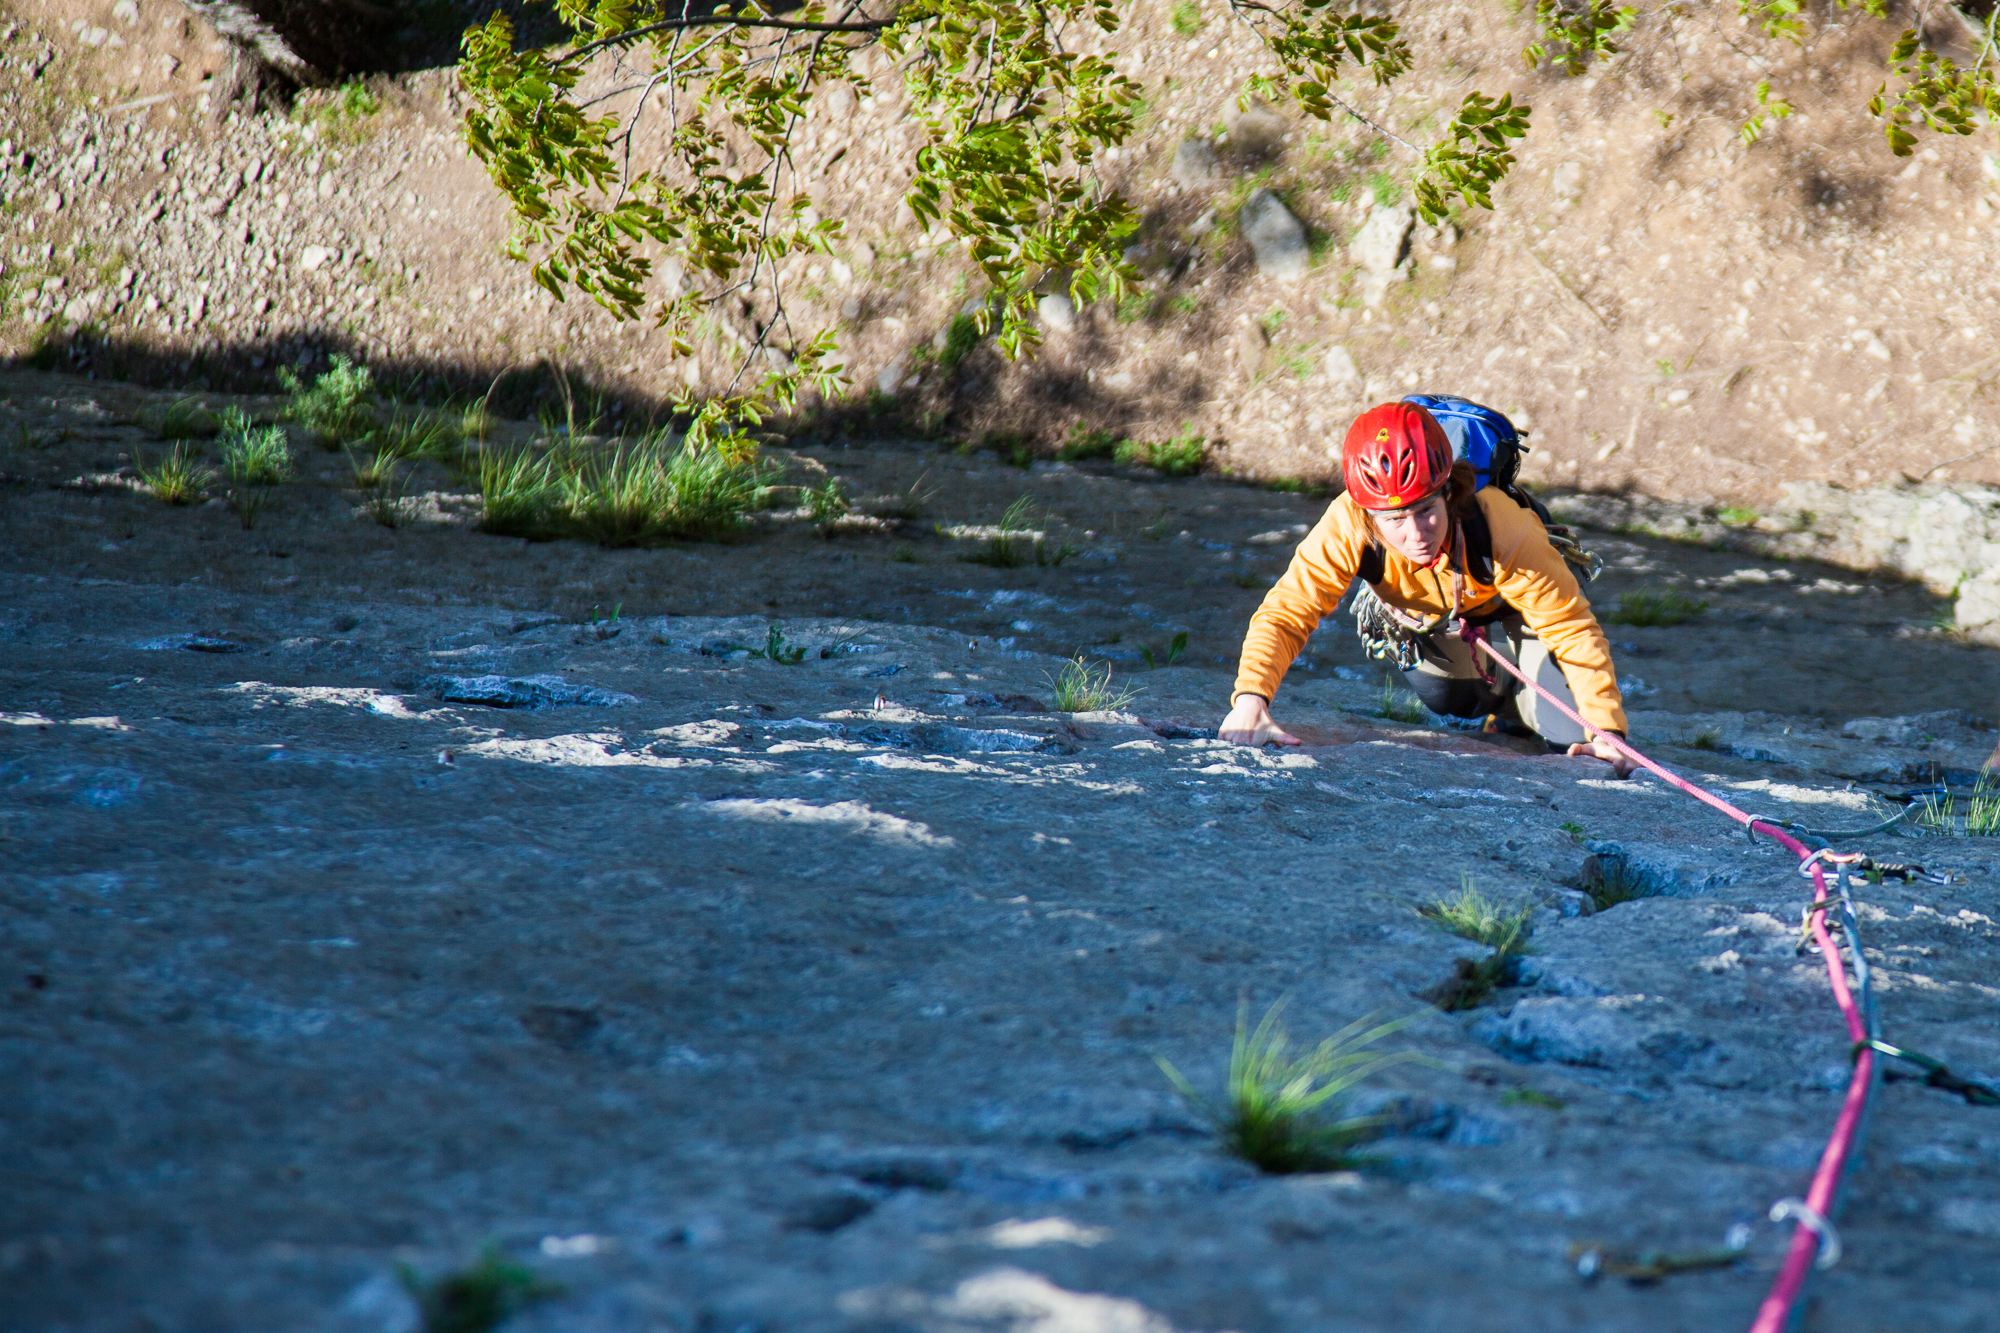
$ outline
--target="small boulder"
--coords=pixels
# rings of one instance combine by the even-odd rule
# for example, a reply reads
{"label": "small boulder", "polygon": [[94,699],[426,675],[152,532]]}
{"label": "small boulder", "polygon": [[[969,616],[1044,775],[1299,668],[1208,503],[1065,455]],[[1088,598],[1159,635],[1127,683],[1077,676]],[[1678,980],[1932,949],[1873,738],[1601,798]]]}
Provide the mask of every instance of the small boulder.
{"label": "small boulder", "polygon": [[1056,292],[1041,296],[1037,302],[1037,311],[1041,322],[1046,328],[1063,333],[1071,332],[1075,326],[1076,316],[1075,308],[1069,297],[1064,293]]}
{"label": "small boulder", "polygon": [[885,395],[894,395],[901,386],[907,374],[908,360],[907,353],[901,353],[880,369],[876,377],[878,390]]}
{"label": "small boulder", "polygon": [[1256,100],[1250,108],[1238,111],[1232,103],[1223,110],[1223,120],[1228,133],[1228,147],[1238,159],[1261,160],[1275,157],[1282,151],[1284,138],[1288,128],[1286,120],[1267,104]]}
{"label": "small boulder", "polygon": [[1336,344],[1329,350],[1324,359],[1323,365],[1330,389],[1350,397],[1359,395],[1364,387],[1363,377],[1351,354],[1342,346]]}
{"label": "small boulder", "polygon": [[1219,159],[1211,143],[1204,139],[1190,139],[1181,143],[1175,152],[1170,172],[1173,182],[1185,189],[1193,189],[1211,185],[1220,179],[1221,171]]}
{"label": "small boulder", "polygon": [[338,252],[331,248],[323,246],[307,246],[300,252],[299,267],[308,272],[317,271],[331,264],[337,256]]}
{"label": "small boulder", "polygon": [[1551,190],[1555,197],[1563,203],[1572,203],[1580,196],[1583,185],[1583,167],[1579,162],[1569,161],[1556,166],[1551,175]]}
{"label": "small boulder", "polygon": [[1408,279],[1407,263],[1415,214],[1408,204],[1375,207],[1349,244],[1349,255],[1360,271],[1357,285],[1365,307],[1375,308],[1381,305],[1390,284]]}
{"label": "small boulder", "polygon": [[1237,358],[1246,376],[1254,379],[1261,368],[1267,351],[1268,339],[1262,327],[1257,322],[1246,322],[1239,327],[1236,339]]}
{"label": "small boulder", "polygon": [[1276,194],[1260,188],[1250,195],[1239,214],[1239,225],[1255,256],[1259,273],[1288,283],[1304,276],[1309,258],[1309,249],[1305,228]]}

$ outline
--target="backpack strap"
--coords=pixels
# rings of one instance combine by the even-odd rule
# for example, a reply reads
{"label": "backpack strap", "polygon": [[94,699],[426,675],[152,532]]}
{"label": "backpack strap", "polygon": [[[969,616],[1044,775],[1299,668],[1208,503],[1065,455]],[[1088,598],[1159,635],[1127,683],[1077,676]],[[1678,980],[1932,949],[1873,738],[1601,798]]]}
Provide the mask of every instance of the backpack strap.
{"label": "backpack strap", "polygon": [[1370,541],[1365,545],[1355,576],[1370,586],[1380,585],[1386,576],[1385,558],[1381,546],[1374,541]]}
{"label": "backpack strap", "polygon": [[1486,517],[1475,501],[1467,513],[1458,519],[1463,534],[1467,572],[1490,586],[1495,582],[1492,534]]}

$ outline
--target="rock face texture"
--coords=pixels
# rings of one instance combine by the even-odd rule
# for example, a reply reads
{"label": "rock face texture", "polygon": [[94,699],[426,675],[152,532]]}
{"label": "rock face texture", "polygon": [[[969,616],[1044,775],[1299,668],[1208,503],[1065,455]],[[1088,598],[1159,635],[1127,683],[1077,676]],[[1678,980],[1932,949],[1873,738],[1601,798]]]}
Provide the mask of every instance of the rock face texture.
{"label": "rock face texture", "polygon": [[[25,1329],[124,1330],[139,1309],[160,1328],[409,1331],[419,1321],[391,1266],[444,1275],[493,1244],[562,1289],[508,1326],[526,1330],[1460,1330],[1648,1330],[1741,1327],[1769,1282],[1785,1233],[1760,1221],[1772,1201],[1802,1191],[1849,1067],[1819,959],[1794,949],[1803,889],[1790,860],[1651,779],[1614,782],[1602,764],[1370,717],[1372,683],[1322,680],[1288,706],[1305,748],[1256,752],[1209,738],[1223,670],[1163,669],[1127,711],[1066,715],[1045,709],[1054,658],[924,626],[795,621],[796,664],[752,657],[763,618],[638,617],[611,628],[475,606],[418,607],[39,577],[14,577],[0,596],[0,940],[7,1324]],[[2000,1149],[1990,1110],[1910,1081],[1886,1084],[1840,1218],[1848,1258],[1815,1281],[1830,1328],[1985,1328]],[[1255,1014],[1285,995],[1290,1030],[1310,1042],[1367,1013],[1411,1016],[1389,1045],[1427,1057],[1375,1078],[1350,1109],[1384,1118],[1356,1170],[1276,1178],[1218,1153],[1154,1066],[1155,1053],[1217,1093],[1240,1000]],[[1870,843],[1955,879],[1856,888],[1887,1035],[1974,1078],[2000,1074],[1992,1012],[2000,859],[1990,838]],[[1994,735],[1972,716],[1836,720],[1636,713],[1633,729],[1652,748],[1684,726],[1714,729],[1709,750],[1663,749],[1732,799],[1815,826],[1859,826],[1889,807],[1847,775],[1975,767]],[[1531,911],[1533,952],[1484,1005],[1446,1014],[1416,998],[1484,949],[1431,927],[1414,909],[1464,884]],[[1706,1250],[1737,1222],[1753,1226],[1740,1264],[1646,1288],[1578,1283],[1568,1247]],[[1672,891],[1589,912],[1587,860],[1617,856],[1667,875]]]}

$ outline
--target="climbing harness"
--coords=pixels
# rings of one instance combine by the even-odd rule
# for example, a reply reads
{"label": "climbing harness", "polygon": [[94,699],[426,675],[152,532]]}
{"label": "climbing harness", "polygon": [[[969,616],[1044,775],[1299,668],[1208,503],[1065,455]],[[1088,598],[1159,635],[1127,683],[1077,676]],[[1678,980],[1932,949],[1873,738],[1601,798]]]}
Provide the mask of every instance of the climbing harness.
{"label": "climbing harness", "polygon": [[[1854,1070],[1831,1133],[1804,1198],[1781,1200],[1771,1208],[1771,1220],[1796,1222],[1780,1272],[1758,1311],[1749,1333],[1778,1333],[1786,1327],[1811,1266],[1828,1267],[1840,1257],[1839,1237],[1827,1219],[1848,1160],[1860,1136],[1872,1089],[1883,1073],[1877,1054],[1887,1055],[1877,1029],[1871,974],[1860,940],[1849,891],[1850,871],[1867,858],[1812,849],[1782,830],[1778,822],[1757,819],[1702,788],[1674,774],[1637,751],[1622,738],[1591,726],[1565,703],[1533,681],[1489,645],[1480,644],[1489,658],[1559,711],[1641,767],[1753,831],[1761,831],[1797,855],[1814,886],[1814,902],[1805,915],[1805,929],[1822,954],[1833,996],[1852,1043]],[[1841,954],[1828,930],[1827,917],[1836,908],[1856,976],[1851,988]],[[1836,872],[1839,897],[1829,892],[1826,870],[1829,863]],[[1927,1059],[1910,1061],[1935,1073],[1943,1067]],[[2000,1094],[1974,1083],[1978,1093]],[[1909,1058],[1898,1048],[1896,1058]]]}
{"label": "climbing harness", "polygon": [[[1476,666],[1481,661],[1473,641],[1484,636],[1485,626],[1507,615],[1506,607],[1492,615],[1466,617],[1463,606],[1466,574],[1474,571],[1475,562],[1487,567],[1481,578],[1492,580],[1491,536],[1481,523],[1469,540],[1464,523],[1453,521],[1451,612],[1433,617],[1419,616],[1388,604],[1374,589],[1385,578],[1384,557],[1378,546],[1368,548],[1356,573],[1351,604],[1358,639],[1369,657],[1394,664],[1399,671],[1410,672],[1422,661],[1422,641],[1451,628],[1466,640]],[[1522,491],[1502,488],[1508,494],[1538,515],[1550,544],[1583,587],[1602,573],[1603,560],[1580,544],[1569,529],[1552,521],[1544,510]],[[1444,598],[1443,584],[1433,567],[1430,571],[1441,602]],[[1494,682],[1490,674],[1480,665],[1481,678],[1488,686]]]}

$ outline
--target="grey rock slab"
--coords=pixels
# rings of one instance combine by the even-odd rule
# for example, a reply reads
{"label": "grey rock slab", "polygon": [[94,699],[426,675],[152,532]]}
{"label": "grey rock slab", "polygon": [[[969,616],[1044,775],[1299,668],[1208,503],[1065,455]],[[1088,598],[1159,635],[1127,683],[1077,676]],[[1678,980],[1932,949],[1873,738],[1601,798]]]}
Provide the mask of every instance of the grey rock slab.
{"label": "grey rock slab", "polygon": [[1257,189],[1248,197],[1239,214],[1239,227],[1254,256],[1259,273],[1288,283],[1304,277],[1310,256],[1306,229],[1276,194],[1266,189]]}
{"label": "grey rock slab", "polygon": [[[385,694],[385,682],[439,675],[436,656],[508,637],[502,609],[335,603],[52,579],[0,588],[8,658],[0,752],[3,1049],[18,1078],[0,1105],[10,1203],[35,1226],[0,1243],[14,1323],[108,1333],[140,1311],[175,1329],[412,1329],[392,1266],[462,1270],[490,1239],[566,1290],[516,1318],[523,1328],[1003,1329],[1462,1329],[1470,1300],[1494,1333],[1543,1333],[1554,1311],[1599,1333],[1744,1326],[1783,1238],[1765,1228],[1748,1268],[1649,1288],[1579,1287],[1563,1256],[1573,1239],[1623,1235],[1643,1200],[1646,1244],[1702,1244],[1802,1186],[1849,1067],[1820,959],[1790,952],[1803,890],[1790,861],[1658,783],[1615,783],[1589,761],[1521,754],[1463,736],[1322,719],[1356,741],[1267,753],[1173,732],[1212,728],[1227,669],[1187,664],[1148,675],[1144,711],[1084,720],[1028,711],[1050,663],[969,650],[967,635],[918,625],[787,622],[798,643],[877,642],[908,669],[905,700],[845,673],[882,655],[786,665],[702,655],[688,644],[763,641],[764,617],[646,619],[615,640],[577,647],[570,624],[518,636],[511,682],[588,660],[593,687],[641,695],[617,710],[466,709]],[[1952,1204],[2000,1196],[2000,1171],[1964,1101],[1915,1083],[1888,1082],[1849,1198],[1840,1308],[1889,1327],[1979,1328],[1962,1276],[1987,1262],[1986,1218]],[[1414,1020],[1384,1044],[1427,1057],[1379,1073],[1353,1107],[1389,1116],[1374,1162],[1358,1171],[1270,1178],[1214,1151],[1152,1060],[1160,1053],[1211,1097],[1224,1085],[1239,1002],[1255,1017],[1282,994],[1293,1040],[1306,1046],[1371,1012]],[[2000,888],[1980,839],[1923,843],[1962,883],[1866,886],[1859,895],[1889,1035],[1968,1070],[2000,1066],[2000,1041],[1986,1030]],[[1424,925],[1414,907],[1473,881],[1506,901],[1548,905],[1584,855],[1561,823],[1741,873],[1698,897],[1647,898],[1583,917],[1542,909],[1520,977],[1480,1010],[1445,1016],[1411,1000],[1475,946]],[[1827,763],[1914,748],[1792,722],[1810,769],[1702,778],[1742,803],[1859,817]],[[135,651],[141,637],[224,623],[258,643],[314,627],[364,628],[341,654],[209,657]],[[75,801],[108,770],[138,779],[139,800],[110,808]],[[1082,643],[1095,608],[1032,604],[1034,617]],[[863,744],[878,725],[965,748]],[[1074,753],[988,747],[1069,734]],[[1782,734],[1782,719],[1741,716],[1740,735]]]}
{"label": "grey rock slab", "polygon": [[443,702],[475,704],[504,709],[541,709],[565,706],[607,707],[636,702],[634,696],[587,685],[580,685],[550,673],[518,677],[487,675],[468,677],[442,675],[427,677],[418,686]]}

